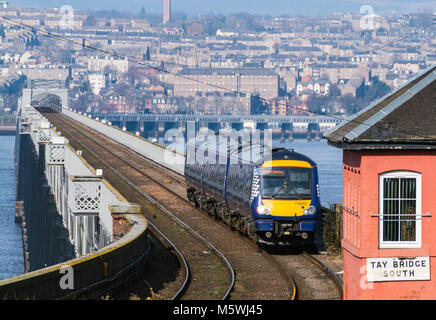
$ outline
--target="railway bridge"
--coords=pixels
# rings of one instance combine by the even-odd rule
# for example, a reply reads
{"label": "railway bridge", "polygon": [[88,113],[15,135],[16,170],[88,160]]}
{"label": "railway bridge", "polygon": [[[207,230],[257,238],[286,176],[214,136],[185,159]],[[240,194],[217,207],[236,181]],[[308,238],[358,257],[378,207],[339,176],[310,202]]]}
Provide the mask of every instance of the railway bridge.
{"label": "railway bridge", "polygon": [[[16,221],[22,228],[26,272],[20,276],[0,281],[0,297],[6,299],[51,299],[110,298],[114,299],[153,298],[156,291],[164,299],[245,299],[295,299],[297,295],[297,283],[288,268],[306,271],[298,280],[315,284],[314,288],[298,294],[300,298],[315,299],[341,299],[341,284],[328,267],[318,261],[314,263],[301,256],[292,261],[259,250],[253,242],[234,232],[224,224],[219,224],[186,199],[186,185],[184,181],[185,154],[158,144],[111,124],[108,120],[78,113],[70,108],[67,90],[60,81],[30,81],[19,102],[16,139],[16,180],[17,190]],[[265,270],[277,270],[266,277],[253,277],[254,268]],[[332,279],[330,285],[325,285],[325,273]],[[183,118],[183,121],[201,121],[206,119]]]}
{"label": "railway bridge", "polygon": [[157,138],[170,129],[177,129],[186,133],[186,127],[188,122],[195,122],[197,131],[203,128],[207,128],[213,131],[217,132],[221,129],[229,128],[240,130],[246,127],[263,130],[268,129],[274,129],[274,132],[283,137],[291,137],[295,136],[306,137],[318,137],[323,133],[340,123],[343,119],[338,116],[333,117],[322,115],[290,115],[284,116],[262,115],[207,115],[185,114],[112,114],[93,113],[92,117],[99,119],[117,126],[129,132],[137,132],[142,136],[148,138],[152,137]]}

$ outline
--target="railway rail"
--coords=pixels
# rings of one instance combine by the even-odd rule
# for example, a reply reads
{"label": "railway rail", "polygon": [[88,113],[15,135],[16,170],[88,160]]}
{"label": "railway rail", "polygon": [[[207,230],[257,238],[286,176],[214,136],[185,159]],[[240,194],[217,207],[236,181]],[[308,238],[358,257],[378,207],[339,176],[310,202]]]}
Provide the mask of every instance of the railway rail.
{"label": "railway rail", "polygon": [[[238,236],[239,241],[267,260],[278,270],[280,275],[286,280],[289,299],[342,299],[343,286],[341,280],[323,263],[307,252],[295,254],[271,254],[258,248],[252,241],[245,237],[234,232],[231,227],[221,223],[216,223],[218,227]],[[113,142],[109,139],[95,134],[88,128],[76,122],[75,129],[94,143],[105,149],[126,165],[131,166],[138,173],[144,176],[169,194],[177,198],[178,201],[190,206],[192,210],[213,221],[213,219],[205,212],[192,205],[186,198],[186,185],[180,176],[171,171],[166,170],[162,167],[155,163],[147,160],[130,150]],[[62,123],[63,128],[69,125],[61,116],[51,114],[47,117],[55,118]],[[324,290],[324,294],[314,293],[315,291],[319,291],[320,282]],[[113,153],[115,144],[122,152]],[[310,272],[296,272],[294,270],[307,270]],[[319,283],[316,285],[311,287],[308,283]],[[235,294],[237,299],[243,296]],[[111,148],[104,146],[105,144],[109,144]],[[77,130],[77,126],[84,130]],[[297,294],[297,287],[300,289]],[[272,298],[267,296],[266,299]],[[301,268],[304,264],[305,268]],[[307,262],[310,262],[309,267]]]}
{"label": "railway rail", "polygon": [[[63,132],[67,134],[71,143],[75,148],[79,147],[83,148],[82,152],[88,161],[99,168],[104,168],[106,178],[112,183],[116,183],[118,189],[129,201],[137,203],[154,217],[159,217],[159,221],[148,222],[154,237],[165,243],[165,247],[175,254],[182,271],[178,276],[177,283],[158,296],[163,299],[202,299],[206,298],[213,299],[226,299],[234,285],[234,270],[226,258],[214,246],[146,193],[121,172],[74,135],[72,127],[67,128],[65,121],[62,127]],[[212,274],[216,277],[215,281],[207,281],[208,285],[215,289],[213,296],[199,290],[205,283],[199,280],[207,274]],[[147,285],[155,279],[144,279],[144,287],[139,294],[154,290]],[[203,265],[219,264],[220,268],[213,270],[204,270]],[[182,243],[189,243],[192,250],[180,249]],[[164,262],[166,258],[154,256]],[[165,266],[161,265],[157,267],[165,271]],[[199,252],[209,252],[205,255],[197,254]],[[57,116],[49,116],[50,121]],[[171,239],[164,234],[172,234]],[[164,277],[161,281],[169,280]]]}
{"label": "railway rail", "polygon": [[[86,149],[82,154],[87,158],[85,151],[95,158],[89,163],[95,162],[96,157],[99,161],[99,169],[104,165],[105,178],[111,182],[114,177],[108,177],[105,170],[116,172],[118,176],[123,175],[122,171],[126,174],[125,178],[129,180],[129,186],[134,185],[137,192],[147,199],[161,210],[178,216],[181,224],[180,216],[189,221],[190,229],[194,229],[201,233],[206,235],[220,245],[220,251],[231,260],[238,274],[231,295],[233,299],[294,299],[296,295],[296,286],[292,278],[278,261],[274,257],[263,252],[259,253],[256,246],[248,241],[241,242],[241,237],[230,231],[217,230],[216,224],[211,223],[210,219],[200,210],[192,205],[178,193],[173,191],[165,183],[173,183],[180,180],[165,181],[170,175],[163,174],[163,183],[149,175],[150,164],[136,154],[115,143],[110,145],[110,149],[107,145],[111,143],[108,139],[77,123],[72,124],[72,120],[65,121],[62,115],[52,113],[44,115],[57,127],[61,129],[63,134],[70,140],[70,144]],[[279,273],[273,272],[259,281],[256,276],[259,267],[269,270],[277,269]],[[200,265],[209,269],[215,264],[207,262]],[[157,215],[146,217],[153,222]],[[90,141],[92,148],[84,143],[84,140]],[[190,295],[183,294],[183,298],[192,299]],[[174,235],[171,230],[168,235],[169,239]],[[205,295],[202,299],[209,299],[212,297]],[[210,251],[204,250],[202,252],[210,255]],[[191,277],[195,280],[202,275]],[[211,277],[209,272],[207,272],[209,282]],[[229,289],[224,296],[228,298]],[[210,285],[203,286],[210,290]],[[139,161],[143,167],[136,165]],[[247,255],[251,256],[251,259],[246,259]],[[114,161],[117,169],[114,169]],[[80,142],[77,136],[81,137]],[[182,223],[187,227],[187,223]]]}

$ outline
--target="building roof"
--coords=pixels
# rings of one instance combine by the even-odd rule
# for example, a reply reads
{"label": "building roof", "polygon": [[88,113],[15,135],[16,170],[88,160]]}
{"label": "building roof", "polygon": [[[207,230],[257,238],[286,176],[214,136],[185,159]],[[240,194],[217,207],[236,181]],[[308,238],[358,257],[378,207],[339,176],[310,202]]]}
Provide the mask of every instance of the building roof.
{"label": "building roof", "polygon": [[183,68],[178,74],[187,76],[210,75],[233,75],[240,74],[244,76],[277,76],[277,73],[269,69],[259,68],[237,68],[233,69],[227,68]]}
{"label": "building roof", "polygon": [[436,66],[435,64],[397,89],[375,102],[351,118],[345,121],[325,134],[324,136],[332,146],[348,149],[380,148],[427,149],[436,149]]}

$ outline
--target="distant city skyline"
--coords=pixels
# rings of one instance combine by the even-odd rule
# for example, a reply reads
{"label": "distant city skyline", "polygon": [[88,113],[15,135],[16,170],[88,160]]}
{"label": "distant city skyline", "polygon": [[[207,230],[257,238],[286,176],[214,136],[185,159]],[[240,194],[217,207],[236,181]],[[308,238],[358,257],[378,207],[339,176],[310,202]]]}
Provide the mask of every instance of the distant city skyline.
{"label": "distant city skyline", "polygon": [[[302,15],[315,16],[319,15],[323,16],[332,14],[336,12],[343,13],[354,13],[358,14],[362,5],[372,5],[376,14],[401,14],[415,12],[436,12],[436,0],[420,0],[416,1],[404,0],[307,0],[303,2],[294,0],[271,0],[267,1],[261,0],[222,0],[218,1],[212,0],[171,0],[172,11],[181,11],[189,15],[213,13],[218,14],[227,14],[243,12],[266,15]],[[53,8],[60,7],[64,5],[70,5],[77,10],[116,10],[137,13],[144,7],[147,13],[159,14],[164,12],[163,0],[125,0],[121,2],[117,0],[96,1],[92,2],[83,0],[68,0],[64,1],[50,0],[41,0],[37,3],[33,0],[9,0],[10,6]]]}

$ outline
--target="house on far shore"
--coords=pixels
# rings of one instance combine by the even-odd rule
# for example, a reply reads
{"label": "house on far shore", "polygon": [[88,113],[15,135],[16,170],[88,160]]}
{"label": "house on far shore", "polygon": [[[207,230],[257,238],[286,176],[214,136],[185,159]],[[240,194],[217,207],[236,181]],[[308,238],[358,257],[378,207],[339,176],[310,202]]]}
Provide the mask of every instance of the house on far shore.
{"label": "house on far shore", "polygon": [[343,226],[342,244],[344,275],[344,298],[376,300],[383,299],[436,299],[436,65],[433,65],[394,91],[377,101],[324,135],[330,145],[343,149]]}

